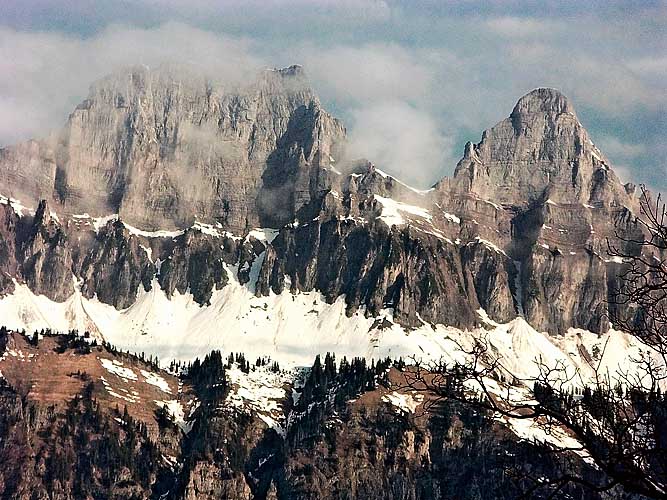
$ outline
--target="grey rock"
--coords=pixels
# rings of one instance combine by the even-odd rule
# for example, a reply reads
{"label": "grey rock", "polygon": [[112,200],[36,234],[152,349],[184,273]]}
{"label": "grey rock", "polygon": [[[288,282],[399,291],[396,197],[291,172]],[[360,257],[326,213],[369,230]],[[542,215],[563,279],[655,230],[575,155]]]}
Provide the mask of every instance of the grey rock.
{"label": "grey rock", "polygon": [[27,229],[26,239],[21,243],[21,274],[27,285],[37,294],[42,294],[58,302],[66,300],[74,291],[71,250],[66,236],[59,223],[51,216],[47,202],[43,200],[39,204],[31,225]]}
{"label": "grey rock", "polygon": [[442,323],[464,327],[475,325],[475,310],[479,307],[474,295],[468,294],[458,248],[434,236],[426,237],[407,228],[389,228],[381,222],[361,224],[354,221],[333,218],[323,222],[317,220],[294,227],[283,228],[267,253],[261,269],[257,289],[259,293],[281,293],[285,287],[285,276],[289,276],[292,292],[319,290],[330,303],[345,294],[348,315],[363,307],[367,315],[375,315],[385,308],[393,308],[395,321],[414,328],[426,323]]}
{"label": "grey rock", "polygon": [[471,192],[482,198],[500,204],[523,207],[548,199],[558,203],[598,203],[610,205],[628,204],[630,199],[617,177],[609,168],[609,163],[594,145],[576,116],[572,104],[556,89],[539,88],[520,99],[509,117],[483,133],[481,143],[466,145],[464,157],[457,165],[454,178],[454,188],[460,192]]}
{"label": "grey rock", "polygon": [[253,83],[244,88],[227,88],[182,69],[166,67],[154,70],[139,68],[103,79],[92,86],[89,97],[76,108],[61,131],[45,141],[36,141],[0,150],[0,184],[4,194],[34,205],[41,199],[47,199],[62,213],[87,213],[98,216],[119,213],[124,220],[143,229],[188,227],[196,217],[205,222],[219,222],[229,229],[239,231],[260,225],[280,225],[292,219],[295,211],[328,183],[321,176],[319,166],[328,166],[345,134],[343,126],[323,110],[317,98],[307,86],[301,70],[294,66],[285,70],[267,70]]}
{"label": "grey rock", "polygon": [[13,279],[19,276],[19,271],[20,267],[17,258],[16,242],[20,219],[9,204],[0,203],[0,294],[4,295],[12,293],[14,289]]}
{"label": "grey rock", "polygon": [[478,241],[473,241],[463,246],[461,252],[462,266],[470,276],[470,281],[474,286],[474,290],[468,291],[474,293],[480,305],[490,317],[499,322],[507,322],[516,317],[519,305],[515,298],[517,293],[515,279],[518,271],[514,262],[503,253],[488,246]]}
{"label": "grey rock", "polygon": [[138,238],[132,236],[122,222],[115,220],[107,223],[95,237],[94,242],[84,258],[78,273],[82,281],[81,290],[83,295],[90,298],[96,295],[99,300],[105,303],[111,304],[120,309],[128,307],[134,303],[140,286],[148,292],[151,288],[151,283],[155,270],[147,255],[145,250],[141,248]]}
{"label": "grey rock", "polygon": [[[520,99],[509,117],[483,133],[479,144],[468,144],[452,178],[439,181],[431,191],[417,191],[377,169],[370,161],[343,158],[345,128],[322,109],[299,67],[264,72],[257,81],[244,88],[228,88],[178,69],[134,70],[102,80],[92,87],[89,98],[76,108],[63,131],[43,141],[33,141],[0,151],[0,192],[25,202],[46,198],[34,217],[18,217],[8,205],[0,204],[0,292],[11,293],[15,279],[59,302],[72,295],[75,277],[83,294],[124,309],[135,301],[139,287],[149,291],[155,278],[167,295],[190,293],[203,306],[228,282],[231,273],[258,295],[278,293],[319,290],[330,303],[344,294],[349,315],[361,310],[370,316],[392,307],[395,320],[408,328],[436,322],[470,328],[480,321],[477,309],[483,307],[493,320],[505,322],[522,313],[536,328],[556,334],[574,326],[600,332],[608,328],[608,314],[626,313],[612,301],[623,265],[607,257],[608,241],[632,252],[638,250],[622,239],[641,237],[636,187],[622,184],[578,120],[571,103],[555,89],[536,89]],[[390,228],[380,218],[383,208],[381,196],[429,209],[429,217]],[[98,231],[67,214],[84,212],[99,216],[119,212],[122,222],[111,222]],[[149,238],[128,231],[128,224],[145,229],[186,229],[176,238]],[[245,236],[250,227],[280,227],[279,235],[270,245]],[[216,236],[191,227],[195,219],[235,233]],[[63,223],[51,218],[48,206],[55,207]],[[257,283],[250,283],[252,267],[258,272]]]}
{"label": "grey rock", "polygon": [[180,237],[176,241],[171,251],[161,263],[158,279],[161,287],[170,298],[176,290],[182,295],[189,291],[197,302],[201,304],[207,304],[211,298],[213,289],[220,289],[228,282],[228,277],[224,267],[224,263],[231,264],[238,262],[238,244],[233,238],[225,238],[221,241],[204,234],[197,230],[189,229]]}

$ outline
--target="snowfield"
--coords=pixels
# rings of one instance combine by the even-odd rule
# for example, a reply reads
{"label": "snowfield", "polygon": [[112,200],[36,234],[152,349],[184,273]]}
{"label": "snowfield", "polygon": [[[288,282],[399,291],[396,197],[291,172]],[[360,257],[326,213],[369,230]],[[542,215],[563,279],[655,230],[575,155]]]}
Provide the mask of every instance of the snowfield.
{"label": "snowfield", "polygon": [[416,410],[423,400],[423,394],[403,394],[395,391],[391,393],[386,394],[382,397],[382,401],[389,403],[400,411],[407,414],[415,413]]}
{"label": "snowfield", "polygon": [[100,359],[102,366],[109,372],[116,375],[126,381],[131,380],[135,381],[138,380],[137,375],[130,369],[123,366],[123,363],[116,360]]}
{"label": "snowfield", "polygon": [[167,382],[163,377],[156,373],[151,372],[141,369],[140,371],[144,379],[147,384],[156,386],[163,392],[169,394],[173,393]]}
{"label": "snowfield", "polygon": [[236,363],[226,372],[229,380],[230,390],[224,405],[225,409],[233,408],[239,411],[243,411],[255,414],[269,427],[284,436],[285,432],[284,422],[285,414],[282,405],[287,395],[286,390],[289,384],[292,384],[298,375],[298,370],[273,372],[267,366],[253,367],[247,374],[240,370]]}
{"label": "snowfield", "polygon": [[[536,331],[521,316],[504,325],[492,321],[483,310],[478,311],[481,326],[471,331],[424,323],[420,328],[408,330],[393,322],[392,310],[385,310],[382,315],[392,326],[381,329],[373,328],[377,318],[365,316],[363,309],[348,318],[343,296],[328,305],[317,292],[255,297],[253,285],[241,285],[236,278],[237,268],[228,267],[229,285],[212,293],[211,305],[203,307],[196,303],[190,294],[176,294],[169,300],[155,281],[150,292],[140,289],[137,300],[131,307],[120,311],[97,300],[84,298],[76,285],[74,294],[65,302],[57,303],[33,293],[27,286],[17,283],[14,294],[0,298],[0,317],[7,328],[30,331],[43,328],[64,332],[73,329],[91,332],[94,337],[107,340],[120,349],[158,356],[163,366],[173,359],[187,361],[203,357],[213,349],[244,354],[249,361],[263,356],[279,362],[282,370],[278,375],[263,368],[245,374],[236,368],[228,371],[231,387],[227,403],[231,409],[256,413],[268,426],[283,434],[286,424],[281,406],[288,387],[296,385],[300,367],[311,366],[316,355],[334,351],[337,357],[396,358],[415,358],[425,361],[465,362],[465,355],[460,348],[470,349],[478,339],[486,340],[500,361],[501,370],[525,383],[514,387],[498,386],[496,390],[517,400],[526,399],[525,388],[539,372],[539,364],[561,367],[573,379],[568,383],[580,387],[592,381],[595,369],[613,379],[620,373],[638,373],[634,362],[645,348],[634,337],[613,329],[602,335],[575,329],[553,336]],[[570,446],[576,444],[567,434],[547,436],[531,421],[501,418],[520,438]],[[412,415],[422,401],[418,396],[394,392],[382,398],[398,412]],[[179,426],[187,433],[191,425],[179,400],[166,398],[155,403],[165,405]],[[126,380],[137,380],[138,374],[118,362],[100,359],[107,372]],[[165,395],[174,394],[165,379],[156,374],[142,370],[140,374],[146,382],[160,388]],[[137,403],[139,395],[117,390],[103,377],[102,382],[110,395],[124,402]],[[250,268],[251,284],[256,282],[262,256]],[[490,388],[497,382],[488,379]]]}
{"label": "snowfield", "polygon": [[[254,286],[240,284],[236,278],[236,268],[228,267],[230,282],[222,290],[214,290],[210,306],[199,306],[189,294],[176,294],[169,300],[156,281],[147,293],[141,286],[136,302],[130,307],[120,311],[97,300],[84,298],[76,287],[73,295],[66,302],[58,303],[34,294],[27,286],[17,283],[13,294],[0,299],[0,317],[7,328],[28,331],[45,328],[63,332],[73,329],[91,332],[93,336],[106,340],[118,348],[158,356],[163,366],[173,360],[189,361],[204,356],[214,348],[227,352],[243,352],[250,361],[263,356],[279,362],[282,368],[310,366],[316,355],[334,351],[338,357],[395,358],[417,358],[423,360],[465,361],[460,346],[470,348],[476,339],[485,338],[500,358],[503,369],[521,379],[531,379],[539,373],[538,361],[552,367],[558,364],[570,374],[577,374],[572,383],[580,386],[590,381],[596,368],[613,378],[619,371],[632,373],[643,346],[631,336],[613,329],[601,336],[584,330],[571,329],[562,335],[552,336],[535,330],[520,316],[505,325],[490,321],[484,311],[480,310],[480,328],[466,332],[449,326],[425,324],[411,331],[393,322],[392,310],[384,310],[383,315],[391,324],[390,328],[379,329],[372,327],[378,318],[366,317],[363,310],[347,317],[344,297],[340,297],[332,304],[327,304],[318,292],[292,294],[286,291],[279,295],[255,297]],[[138,376],[122,366],[110,365],[106,369],[129,377]],[[255,283],[261,261],[261,255],[250,268],[251,283]],[[169,388],[156,379],[151,381],[168,393]]]}
{"label": "snowfield", "polygon": [[375,194],[374,197],[382,206],[382,210],[381,215],[377,217],[389,226],[396,225],[404,225],[406,222],[403,215],[410,215],[426,219],[430,221],[432,217],[430,213],[424,208],[396,201],[390,198],[386,198]]}

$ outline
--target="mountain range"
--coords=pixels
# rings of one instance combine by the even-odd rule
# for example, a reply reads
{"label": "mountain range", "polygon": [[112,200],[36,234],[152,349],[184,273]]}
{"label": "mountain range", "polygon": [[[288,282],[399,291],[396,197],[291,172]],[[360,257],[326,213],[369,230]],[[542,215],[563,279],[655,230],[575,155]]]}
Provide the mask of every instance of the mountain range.
{"label": "mountain range", "polygon": [[[613,371],[628,366],[640,342],[610,325],[611,317],[633,318],[633,307],[614,303],[625,262],[607,251],[612,244],[631,254],[641,250],[631,241],[642,237],[638,187],[622,183],[577,118],[573,104],[556,89],[538,88],[521,97],[507,117],[483,132],[479,143],[468,143],[453,175],[426,189],[414,189],[367,160],[348,157],[345,126],[324,109],[300,66],[265,71],[245,86],[228,86],[176,66],[132,68],[97,81],[60,130],[44,138],[0,149],[0,315],[4,328],[0,335],[0,438],[7,444],[0,456],[16,465],[0,473],[1,498],[512,498],[516,494],[501,471],[508,463],[530,464],[546,475],[555,465],[533,441],[536,431],[519,423],[449,405],[429,418],[416,411],[431,397],[395,388],[406,358],[455,360],[459,348],[485,336],[509,373],[529,379],[539,358],[593,378],[593,364]],[[579,474],[597,474],[584,457],[573,455]],[[478,471],[473,481],[451,481],[452,469],[462,474]],[[566,435],[549,435],[539,439],[569,443]],[[130,447],[114,445],[131,436]],[[576,486],[568,494],[584,499]]]}
{"label": "mountain range", "polygon": [[[567,98],[554,89],[536,89],[520,99],[508,117],[483,133],[479,144],[468,143],[452,178],[444,178],[428,190],[413,189],[365,160],[345,159],[345,127],[323,109],[299,65],[279,70],[266,70],[248,87],[228,89],[174,68],[136,68],[94,83],[89,96],[74,110],[63,129],[45,139],[0,149],[1,222],[0,307],[12,328],[84,329],[126,347],[127,328],[113,329],[106,318],[131,319],[133,332],[149,333],[152,342],[183,333],[166,319],[157,327],[160,303],[196,302],[199,316],[219,301],[229,302],[235,284],[249,292],[240,301],[309,293],[327,309],[341,299],[346,318],[358,313],[366,317],[391,316],[391,321],[408,331],[428,324],[470,328],[480,325],[480,308],[493,320],[504,324],[519,316],[539,331],[560,335],[575,327],[602,334],[609,329],[610,298],[617,288],[618,259],[607,256],[608,240],[617,245],[640,234],[637,188],[619,181],[608,161],[587,135]],[[246,328],[225,320],[229,332],[201,342],[222,347]],[[223,305],[205,313],[208,320],[225,313]],[[190,341],[203,328],[188,328]]]}

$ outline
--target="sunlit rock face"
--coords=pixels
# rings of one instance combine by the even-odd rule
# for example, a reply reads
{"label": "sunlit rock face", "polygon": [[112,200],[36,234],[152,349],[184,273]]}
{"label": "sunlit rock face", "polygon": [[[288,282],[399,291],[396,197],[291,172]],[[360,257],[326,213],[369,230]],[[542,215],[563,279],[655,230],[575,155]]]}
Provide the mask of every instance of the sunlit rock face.
{"label": "sunlit rock face", "polygon": [[226,88],[183,68],[135,69],[110,76],[94,84],[87,99],[74,110],[63,129],[48,140],[33,141],[0,151],[0,183],[6,195],[34,205],[42,198],[50,201],[55,209],[67,213],[88,213],[95,216],[116,213],[129,222],[145,229],[184,227],[192,224],[196,217],[205,222],[218,222],[230,229],[237,230],[269,224],[283,224],[293,218],[294,212],[328,184],[319,167],[328,166],[345,134],[343,126],[323,110],[317,98],[307,85],[301,68],[295,66],[281,70],[266,70],[255,81],[241,87]]}
{"label": "sunlit rock face", "polygon": [[455,186],[463,192],[471,192],[500,204],[522,207],[550,199],[556,203],[603,204],[608,206],[629,203],[629,196],[614,173],[609,168],[609,164],[591,140],[575,114],[572,104],[558,90],[541,88],[531,92],[520,99],[509,117],[483,133],[481,142],[467,145],[464,157],[457,166],[455,176]]}
{"label": "sunlit rock face", "polygon": [[[575,327],[601,332],[608,330],[609,309],[624,263],[608,256],[608,243],[640,236],[638,198],[633,185],[623,185],[578,120],[572,104],[555,89],[536,89],[520,99],[509,117],[483,133],[480,143],[467,145],[452,179],[443,179],[430,190],[413,189],[365,160],[345,158],[345,128],[324,110],[299,66],[268,71],[246,86],[227,87],[178,68],[132,69],[93,84],[89,97],[74,110],[63,130],[47,139],[0,150],[0,223],[0,289],[7,296],[18,282],[59,303],[74,294],[122,309],[133,308],[139,295],[158,289],[165,297],[188,296],[204,308],[231,282],[245,286],[254,297],[318,291],[329,305],[342,298],[347,316],[385,317],[386,313],[407,330],[435,323],[470,329],[480,323],[480,308],[493,320],[505,323],[521,315],[536,329],[556,334]],[[94,328],[97,321],[86,312],[86,324]],[[76,310],[66,320],[76,323]]]}

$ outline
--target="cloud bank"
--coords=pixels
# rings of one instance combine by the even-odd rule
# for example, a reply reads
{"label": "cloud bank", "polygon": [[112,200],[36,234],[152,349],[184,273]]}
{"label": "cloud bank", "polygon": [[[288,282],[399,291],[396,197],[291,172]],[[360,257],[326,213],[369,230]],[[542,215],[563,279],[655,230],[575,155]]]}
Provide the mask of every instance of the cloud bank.
{"label": "cloud bank", "polygon": [[196,1],[187,5],[175,0],[126,0],[101,5],[91,0],[39,0],[32,2],[6,0],[0,30],[0,146],[43,135],[61,126],[74,106],[84,98],[92,81],[125,66],[137,64],[156,65],[166,62],[184,62],[199,67],[215,77],[232,82],[244,81],[262,68],[301,63],[327,108],[345,121],[350,137],[350,151],[423,188],[452,172],[466,140],[478,141],[482,131],[507,116],[518,98],[537,86],[555,86],[571,98],[584,125],[612,162],[626,171],[629,177],[667,192],[667,155],[664,144],[667,111],[665,37],[659,34],[667,19],[658,2],[599,2],[583,8],[580,2],[546,2],[538,8],[529,2],[488,2],[481,6],[464,1],[434,2],[351,0]]}
{"label": "cloud bank", "polygon": [[42,136],[60,127],[77,104],[86,97],[90,85],[97,79],[131,65],[142,64],[152,66],[174,62],[186,62],[197,67],[206,73],[233,81],[241,81],[263,66],[261,60],[254,55],[251,41],[207,32],[178,23],[168,23],[154,29],[142,29],[112,25],[90,39],[50,32],[28,33],[0,27],[0,74],[4,75],[0,83],[0,144],[6,145],[30,138]]}

